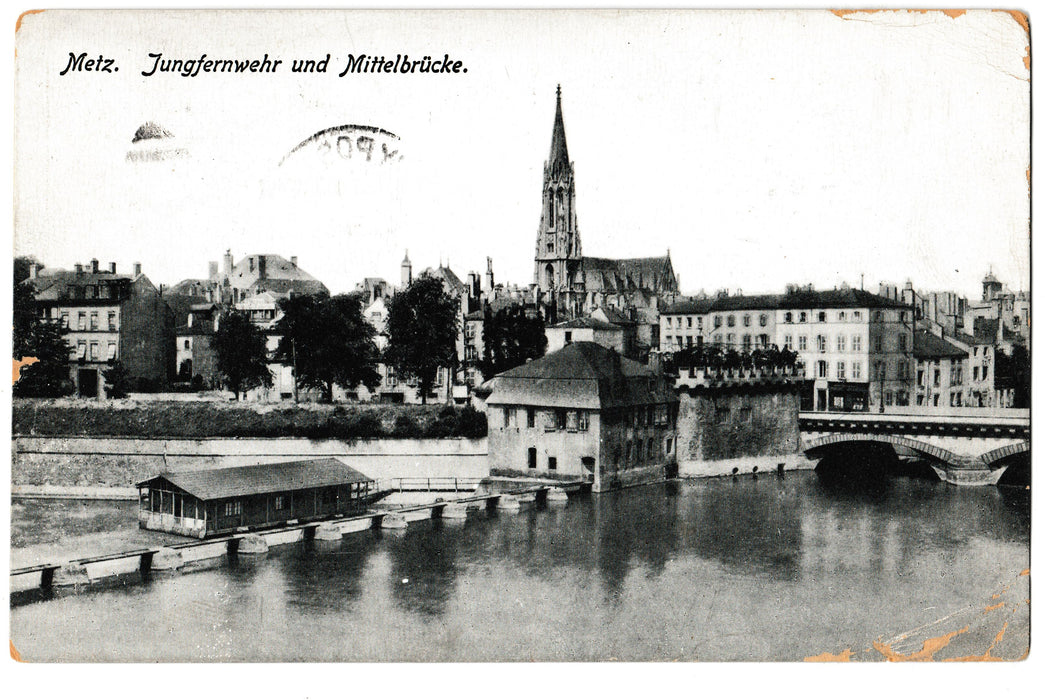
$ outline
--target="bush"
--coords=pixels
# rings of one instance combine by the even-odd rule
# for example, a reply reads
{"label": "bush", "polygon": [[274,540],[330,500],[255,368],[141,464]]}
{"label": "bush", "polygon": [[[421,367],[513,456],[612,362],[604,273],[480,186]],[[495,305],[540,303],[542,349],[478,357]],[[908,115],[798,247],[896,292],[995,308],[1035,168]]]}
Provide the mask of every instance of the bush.
{"label": "bush", "polygon": [[479,438],[487,436],[487,422],[485,413],[481,412],[471,406],[467,406],[461,410],[458,417],[457,424],[457,434],[462,437],[471,438]]}
{"label": "bush", "polygon": [[403,414],[396,417],[394,426],[392,432],[392,436],[398,438],[416,438],[421,437],[422,431],[417,422],[413,418],[408,415]]}

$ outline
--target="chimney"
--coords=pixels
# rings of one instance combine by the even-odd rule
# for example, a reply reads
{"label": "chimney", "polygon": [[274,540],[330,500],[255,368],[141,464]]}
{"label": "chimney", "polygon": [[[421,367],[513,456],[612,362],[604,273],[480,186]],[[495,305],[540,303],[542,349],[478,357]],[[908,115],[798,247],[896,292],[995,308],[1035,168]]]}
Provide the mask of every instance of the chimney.
{"label": "chimney", "polygon": [[231,275],[233,267],[233,258],[230,249],[227,249],[224,258],[224,273],[227,278],[232,276]]}
{"label": "chimney", "polygon": [[83,265],[79,263],[76,263],[74,267],[75,273],[77,277],[79,277],[83,275]]}
{"label": "chimney", "polygon": [[293,267],[297,268],[298,266],[298,258],[295,254],[295,256],[291,256],[290,261]]}
{"label": "chimney", "polygon": [[249,264],[249,270],[250,272],[254,272],[255,266],[255,257],[253,256],[249,256],[248,260]]}
{"label": "chimney", "polygon": [[99,262],[97,258],[93,258],[91,261],[91,270],[92,274],[97,274],[99,271]]}
{"label": "chimney", "polygon": [[218,277],[218,269],[219,269],[217,261],[209,261],[209,280],[213,282],[217,281]]}
{"label": "chimney", "polygon": [[109,266],[110,270],[109,268],[110,273],[115,275],[116,273],[116,263],[114,262],[110,262]]}
{"label": "chimney", "polygon": [[264,255],[258,255],[258,276],[260,280],[266,279],[267,257]]}
{"label": "chimney", "polygon": [[137,277],[141,275],[141,262],[134,262],[133,269],[134,277]]}
{"label": "chimney", "polygon": [[39,271],[43,266],[35,262],[30,264],[29,269],[29,273],[30,279],[37,279]]}

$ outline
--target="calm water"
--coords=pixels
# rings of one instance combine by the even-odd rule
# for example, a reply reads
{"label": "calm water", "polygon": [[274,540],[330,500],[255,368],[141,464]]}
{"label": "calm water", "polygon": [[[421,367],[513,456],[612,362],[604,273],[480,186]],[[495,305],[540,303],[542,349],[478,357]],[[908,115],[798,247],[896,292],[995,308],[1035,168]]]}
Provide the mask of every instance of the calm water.
{"label": "calm water", "polygon": [[340,545],[299,544],[276,548],[255,565],[236,565],[12,607],[11,638],[26,660],[330,660],[796,660],[825,651],[839,651],[908,630],[983,599],[1029,565],[1029,492],[983,488],[964,488],[900,478],[873,489],[824,485],[813,472],[735,481],[724,479],[644,487],[519,514],[480,514],[463,523],[420,522],[401,533],[375,532],[348,535]]}

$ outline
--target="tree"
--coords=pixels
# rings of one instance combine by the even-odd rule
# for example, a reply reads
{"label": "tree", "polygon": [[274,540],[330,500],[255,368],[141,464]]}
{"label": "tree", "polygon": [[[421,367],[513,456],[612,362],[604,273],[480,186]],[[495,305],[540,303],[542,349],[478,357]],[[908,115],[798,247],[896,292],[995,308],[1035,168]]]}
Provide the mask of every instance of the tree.
{"label": "tree", "polygon": [[108,397],[113,399],[126,398],[129,389],[130,381],[128,374],[120,361],[115,361],[110,369],[102,371],[105,382],[105,389]]}
{"label": "tree", "polygon": [[257,327],[253,325],[245,314],[233,310],[225,314],[221,319],[213,338],[213,347],[215,352],[217,369],[225,377],[224,386],[234,393],[238,401],[241,393],[260,386],[272,387],[272,377],[267,365],[266,337]]}
{"label": "tree", "polygon": [[542,356],[547,346],[543,320],[539,316],[529,317],[522,306],[513,306],[491,313],[488,307],[485,311],[483,328],[484,356],[479,366],[484,377],[491,377]]}
{"label": "tree", "polygon": [[1031,368],[1029,354],[1025,346],[1021,344],[1014,344],[1011,354],[999,349],[995,352],[995,389],[1013,389],[1013,408],[1030,408],[1030,374]]}
{"label": "tree", "polygon": [[73,385],[69,375],[69,361],[71,349],[64,337],[64,332],[59,323],[36,319],[21,340],[21,349],[16,348],[14,354],[18,360],[30,357],[36,358],[36,362],[22,369],[20,378],[14,389],[14,394],[21,397],[58,397],[72,392]]}
{"label": "tree", "polygon": [[393,297],[388,307],[388,324],[389,344],[385,352],[386,361],[395,366],[401,375],[412,375],[417,378],[423,403],[427,403],[427,396],[434,383],[436,372],[441,367],[454,368],[457,360],[456,346],[459,324],[459,302],[443,290],[442,281],[433,277],[421,276]]}
{"label": "tree", "polygon": [[326,401],[332,401],[334,384],[349,388],[364,385],[371,391],[380,384],[380,376],[376,369],[381,354],[374,341],[375,329],[363,316],[363,300],[360,294],[332,296],[322,293],[292,297],[279,302],[283,314],[274,331],[282,336],[274,358],[295,368],[295,381],[298,385],[320,389]]}

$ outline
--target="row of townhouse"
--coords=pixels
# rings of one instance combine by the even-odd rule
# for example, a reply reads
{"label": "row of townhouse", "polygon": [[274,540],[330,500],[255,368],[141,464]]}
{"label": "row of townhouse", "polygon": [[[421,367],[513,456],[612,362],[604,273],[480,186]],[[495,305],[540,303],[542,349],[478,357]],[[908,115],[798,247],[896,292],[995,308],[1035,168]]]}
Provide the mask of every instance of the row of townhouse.
{"label": "row of townhouse", "polygon": [[867,410],[873,406],[912,405],[914,315],[911,306],[863,290],[848,288],[818,291],[808,287],[791,287],[782,295],[719,295],[713,298],[688,298],[666,306],[660,316],[660,353],[673,353],[689,347],[707,344],[743,352],[772,346],[797,352],[808,379],[802,400],[805,410]]}

